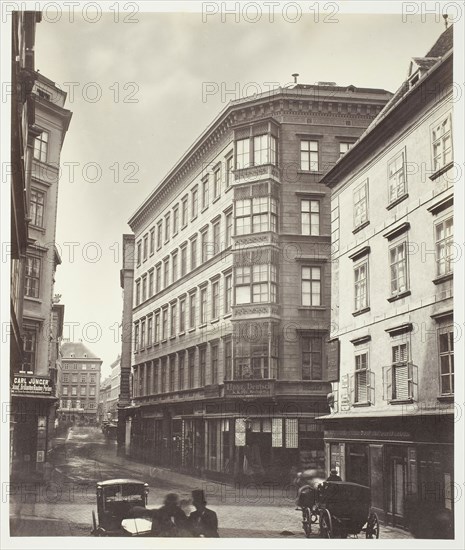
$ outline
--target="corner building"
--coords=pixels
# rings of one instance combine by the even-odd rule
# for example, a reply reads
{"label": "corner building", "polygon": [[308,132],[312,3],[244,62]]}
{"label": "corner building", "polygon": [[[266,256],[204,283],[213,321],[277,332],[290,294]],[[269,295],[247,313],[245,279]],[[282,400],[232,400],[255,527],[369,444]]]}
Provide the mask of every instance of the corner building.
{"label": "corner building", "polygon": [[298,85],[230,103],[196,141],[128,222],[134,233],[135,257],[132,317],[133,327],[133,402],[124,408],[126,453],[149,462],[220,479],[254,475],[254,479],[277,478],[296,468],[322,467],[324,463],[323,435],[314,418],[327,412],[327,394],[331,390],[327,348],[330,326],[330,207],[328,189],[319,182],[324,172],[356,141],[392,95],[383,90],[327,85]]}

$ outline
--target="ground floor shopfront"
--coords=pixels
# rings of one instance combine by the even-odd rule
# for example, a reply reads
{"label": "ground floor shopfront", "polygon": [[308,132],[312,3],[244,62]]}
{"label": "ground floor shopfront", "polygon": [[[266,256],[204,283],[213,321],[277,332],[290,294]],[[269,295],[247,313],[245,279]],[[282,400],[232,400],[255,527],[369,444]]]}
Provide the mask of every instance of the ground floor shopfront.
{"label": "ground floor shopfront", "polygon": [[47,473],[47,454],[50,437],[54,430],[57,399],[53,397],[13,396],[11,401],[10,420],[10,472],[12,480],[25,481],[42,480]]}
{"label": "ground floor shopfront", "polygon": [[214,479],[263,481],[267,480],[291,482],[299,469],[324,468],[324,450],[322,426],[314,420],[319,412],[307,404],[305,412],[299,405],[299,413],[295,412],[297,408],[286,402],[237,402],[197,403],[171,405],[143,406],[126,408],[120,418],[125,424],[125,454],[154,465],[173,468],[185,472]]}
{"label": "ground floor shopfront", "polygon": [[454,498],[454,485],[453,416],[440,414],[369,419],[352,418],[324,420],[324,438],[327,469],[337,468],[343,480],[371,486],[372,506],[384,522],[396,526],[408,528],[423,538],[453,538]]}

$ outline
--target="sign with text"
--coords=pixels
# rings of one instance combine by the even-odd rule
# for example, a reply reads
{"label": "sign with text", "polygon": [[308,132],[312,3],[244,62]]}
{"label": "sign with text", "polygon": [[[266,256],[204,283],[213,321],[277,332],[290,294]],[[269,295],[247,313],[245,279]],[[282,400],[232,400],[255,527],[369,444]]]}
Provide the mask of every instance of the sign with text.
{"label": "sign with text", "polygon": [[225,396],[268,396],[272,395],[273,385],[272,381],[266,380],[249,380],[245,381],[241,380],[242,381],[231,381],[225,382],[224,389]]}
{"label": "sign with text", "polygon": [[339,339],[334,339],[327,342],[327,380],[330,382],[338,382],[340,374],[340,343]]}
{"label": "sign with text", "polygon": [[12,394],[19,395],[52,395],[52,386],[50,378],[32,375],[22,375],[16,374],[13,379],[13,383],[11,389]]}

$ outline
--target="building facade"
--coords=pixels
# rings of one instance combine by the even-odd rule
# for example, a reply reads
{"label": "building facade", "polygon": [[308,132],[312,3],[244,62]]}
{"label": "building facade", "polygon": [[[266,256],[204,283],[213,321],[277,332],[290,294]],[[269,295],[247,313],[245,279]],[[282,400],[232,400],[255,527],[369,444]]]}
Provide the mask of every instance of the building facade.
{"label": "building facade", "polygon": [[62,376],[60,382],[60,403],[59,414],[61,419],[66,422],[79,425],[96,425],[98,421],[98,406],[100,398],[100,379],[102,360],[94,354],[81,342],[65,342],[62,346]]}
{"label": "building facade", "polygon": [[[25,183],[21,192],[13,193],[12,212],[13,256],[12,267],[12,311],[16,312],[12,324],[13,330],[11,364],[12,423],[11,452],[12,475],[20,477],[42,477],[44,470],[50,433],[55,422],[56,388],[54,381],[56,377],[53,343],[54,321],[52,311],[52,300],[55,271],[61,260],[55,245],[55,235],[60,153],[72,114],[64,107],[66,93],[60,90],[49,79],[34,71],[34,26],[41,16],[33,12],[16,12],[13,17],[13,54],[18,47],[17,57],[13,57],[13,73],[21,98],[13,99],[12,136],[12,161],[14,177]],[[24,25],[25,35],[21,36],[20,30]],[[17,189],[17,182],[13,181],[13,189]],[[18,346],[21,341],[22,346],[20,355]]]}
{"label": "building facade", "polygon": [[121,368],[121,357],[119,354],[117,358],[110,366],[111,371],[110,378],[110,388],[109,395],[107,401],[107,410],[110,420],[116,422],[118,417],[118,403],[120,392]]}
{"label": "building facade", "polygon": [[219,478],[230,477],[278,478],[294,468],[323,467],[324,457],[322,433],[314,418],[326,412],[331,377],[326,346],[330,331],[330,206],[328,189],[319,182],[325,170],[350,148],[391,97],[388,91],[331,85],[296,85],[256,97],[232,102],[212,123],[130,219],[129,224],[134,233],[132,327],[133,406],[125,407],[126,444],[129,454],[151,462]]}
{"label": "building facade", "polygon": [[100,388],[98,406],[98,423],[100,424],[105,421],[109,421],[109,408],[108,404],[111,390],[111,376],[107,376],[100,384]]}
{"label": "building facade", "polygon": [[453,100],[452,71],[452,30],[450,26],[426,55],[412,60],[408,78],[366,132],[344,157],[325,175],[324,182],[331,188],[332,244],[332,347],[339,350],[340,372],[331,397],[332,412],[323,419],[327,468],[337,467],[343,479],[371,486],[373,506],[385,521],[394,525],[409,526],[423,538],[453,538],[454,422],[454,342],[457,338],[453,317],[453,266],[458,257],[453,235],[453,183],[457,175],[453,160],[452,109]]}

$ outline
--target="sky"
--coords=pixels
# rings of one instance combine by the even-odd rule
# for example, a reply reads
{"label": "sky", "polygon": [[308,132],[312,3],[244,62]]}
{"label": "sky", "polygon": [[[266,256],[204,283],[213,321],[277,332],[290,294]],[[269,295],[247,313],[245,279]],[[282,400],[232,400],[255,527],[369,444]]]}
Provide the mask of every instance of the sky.
{"label": "sky", "polygon": [[[324,12],[298,15],[290,12],[286,16],[278,9],[272,22],[265,11],[258,22],[252,23],[253,15],[240,16],[238,22],[231,16],[212,15],[203,23],[201,13],[138,13],[132,15],[109,13],[92,23],[93,14],[75,13],[73,22],[65,13],[56,23],[52,14],[46,15],[37,27],[36,46],[36,68],[68,93],[67,107],[74,113],[62,150],[57,227],[57,244],[63,260],[56,273],[55,293],[62,294],[61,302],[65,305],[65,338],[82,341],[103,359],[103,375],[109,374],[109,366],[121,350],[118,326],[122,313],[122,290],[119,283],[122,234],[131,232],[127,222],[133,213],[188,148],[230,100],[292,82],[291,73],[299,73],[299,82],[309,84],[327,80],[342,85],[381,88],[394,92],[405,78],[411,57],[424,55],[444,29],[443,19],[436,16],[403,18],[399,15],[353,15]],[[139,20],[131,23],[123,19]]]}

